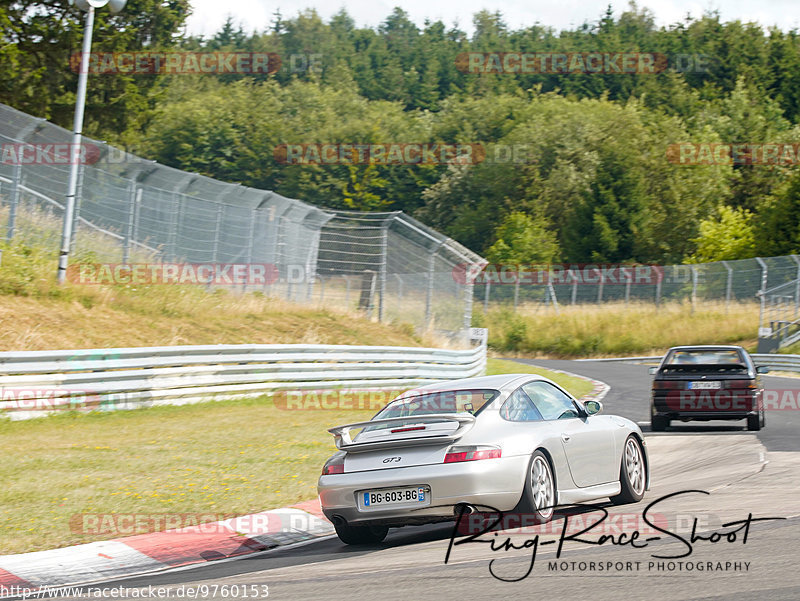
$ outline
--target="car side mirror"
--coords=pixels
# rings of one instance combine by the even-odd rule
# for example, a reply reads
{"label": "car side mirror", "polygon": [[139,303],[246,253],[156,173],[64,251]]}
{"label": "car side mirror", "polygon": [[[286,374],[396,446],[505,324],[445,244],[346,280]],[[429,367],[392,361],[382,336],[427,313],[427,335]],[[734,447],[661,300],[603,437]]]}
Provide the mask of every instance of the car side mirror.
{"label": "car side mirror", "polygon": [[584,403],[584,409],[588,415],[592,415],[597,414],[601,412],[603,407],[600,401],[593,400],[589,400]]}
{"label": "car side mirror", "polygon": [[767,366],[757,366],[756,368],[756,372],[760,374],[765,374],[770,372],[770,368]]}
{"label": "car side mirror", "polygon": [[650,375],[654,375],[657,373],[658,369],[658,367],[654,366],[649,368],[649,373]]}

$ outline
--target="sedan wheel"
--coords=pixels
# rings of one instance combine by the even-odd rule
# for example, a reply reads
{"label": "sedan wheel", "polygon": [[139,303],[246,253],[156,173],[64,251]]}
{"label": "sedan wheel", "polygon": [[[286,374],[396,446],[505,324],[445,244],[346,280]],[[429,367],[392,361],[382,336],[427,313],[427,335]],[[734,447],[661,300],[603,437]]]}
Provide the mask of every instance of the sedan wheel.
{"label": "sedan wheel", "polygon": [[643,498],[647,479],[646,471],[647,467],[644,460],[640,442],[633,436],[629,436],[626,441],[621,462],[620,473],[621,493],[611,498],[611,501],[616,504],[621,504],[637,502]]}

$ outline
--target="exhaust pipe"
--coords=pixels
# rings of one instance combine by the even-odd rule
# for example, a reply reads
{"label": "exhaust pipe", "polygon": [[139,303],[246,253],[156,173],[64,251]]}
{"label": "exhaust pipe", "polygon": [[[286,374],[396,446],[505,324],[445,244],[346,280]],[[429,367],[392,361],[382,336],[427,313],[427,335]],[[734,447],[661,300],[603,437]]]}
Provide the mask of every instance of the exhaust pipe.
{"label": "exhaust pipe", "polygon": [[331,518],[332,523],[336,526],[346,526],[347,522],[346,521],[342,516],[337,514],[337,515],[332,516],[332,520]]}
{"label": "exhaust pipe", "polygon": [[475,508],[471,505],[466,503],[458,503],[454,505],[454,515],[456,518],[463,513],[463,515],[469,515],[476,512]]}

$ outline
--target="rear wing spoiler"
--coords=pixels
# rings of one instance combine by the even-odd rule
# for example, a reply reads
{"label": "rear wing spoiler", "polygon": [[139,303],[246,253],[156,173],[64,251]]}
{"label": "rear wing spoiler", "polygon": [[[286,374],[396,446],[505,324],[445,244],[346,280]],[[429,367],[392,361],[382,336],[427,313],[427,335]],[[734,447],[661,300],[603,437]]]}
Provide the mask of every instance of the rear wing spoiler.
{"label": "rear wing spoiler", "polygon": [[749,371],[749,367],[745,364],[741,363],[695,364],[691,363],[670,363],[660,366],[658,371],[662,373],[712,373],[716,374],[737,373],[744,371]]}
{"label": "rear wing spoiler", "polygon": [[[392,447],[414,446],[428,444],[439,444],[456,440],[474,425],[476,418],[472,415],[466,413],[462,414],[435,414],[379,419],[343,425],[328,429],[335,439],[335,443],[338,449],[353,452],[362,452]],[[358,443],[353,442],[351,435],[351,430],[378,425],[415,425],[445,422],[459,422],[456,430],[449,434],[435,434],[431,436],[416,436],[412,438]]]}

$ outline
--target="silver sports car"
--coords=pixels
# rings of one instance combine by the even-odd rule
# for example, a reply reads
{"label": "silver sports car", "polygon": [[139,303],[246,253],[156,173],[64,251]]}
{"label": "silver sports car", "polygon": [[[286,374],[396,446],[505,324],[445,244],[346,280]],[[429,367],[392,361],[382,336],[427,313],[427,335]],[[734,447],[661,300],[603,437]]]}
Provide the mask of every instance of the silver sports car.
{"label": "silver sports car", "polygon": [[382,409],[372,420],[331,428],[338,451],[325,464],[317,486],[323,512],[334,525],[339,538],[348,545],[380,542],[391,527],[453,520],[468,507],[490,507],[500,511],[520,511],[541,522],[551,519],[554,507],[609,497],[615,505],[639,501],[649,485],[648,459],[641,430],[635,423],[614,415],[597,415],[603,407],[599,401],[579,402],[552,381],[532,374],[510,374],[471,378],[428,385],[405,392]]}

